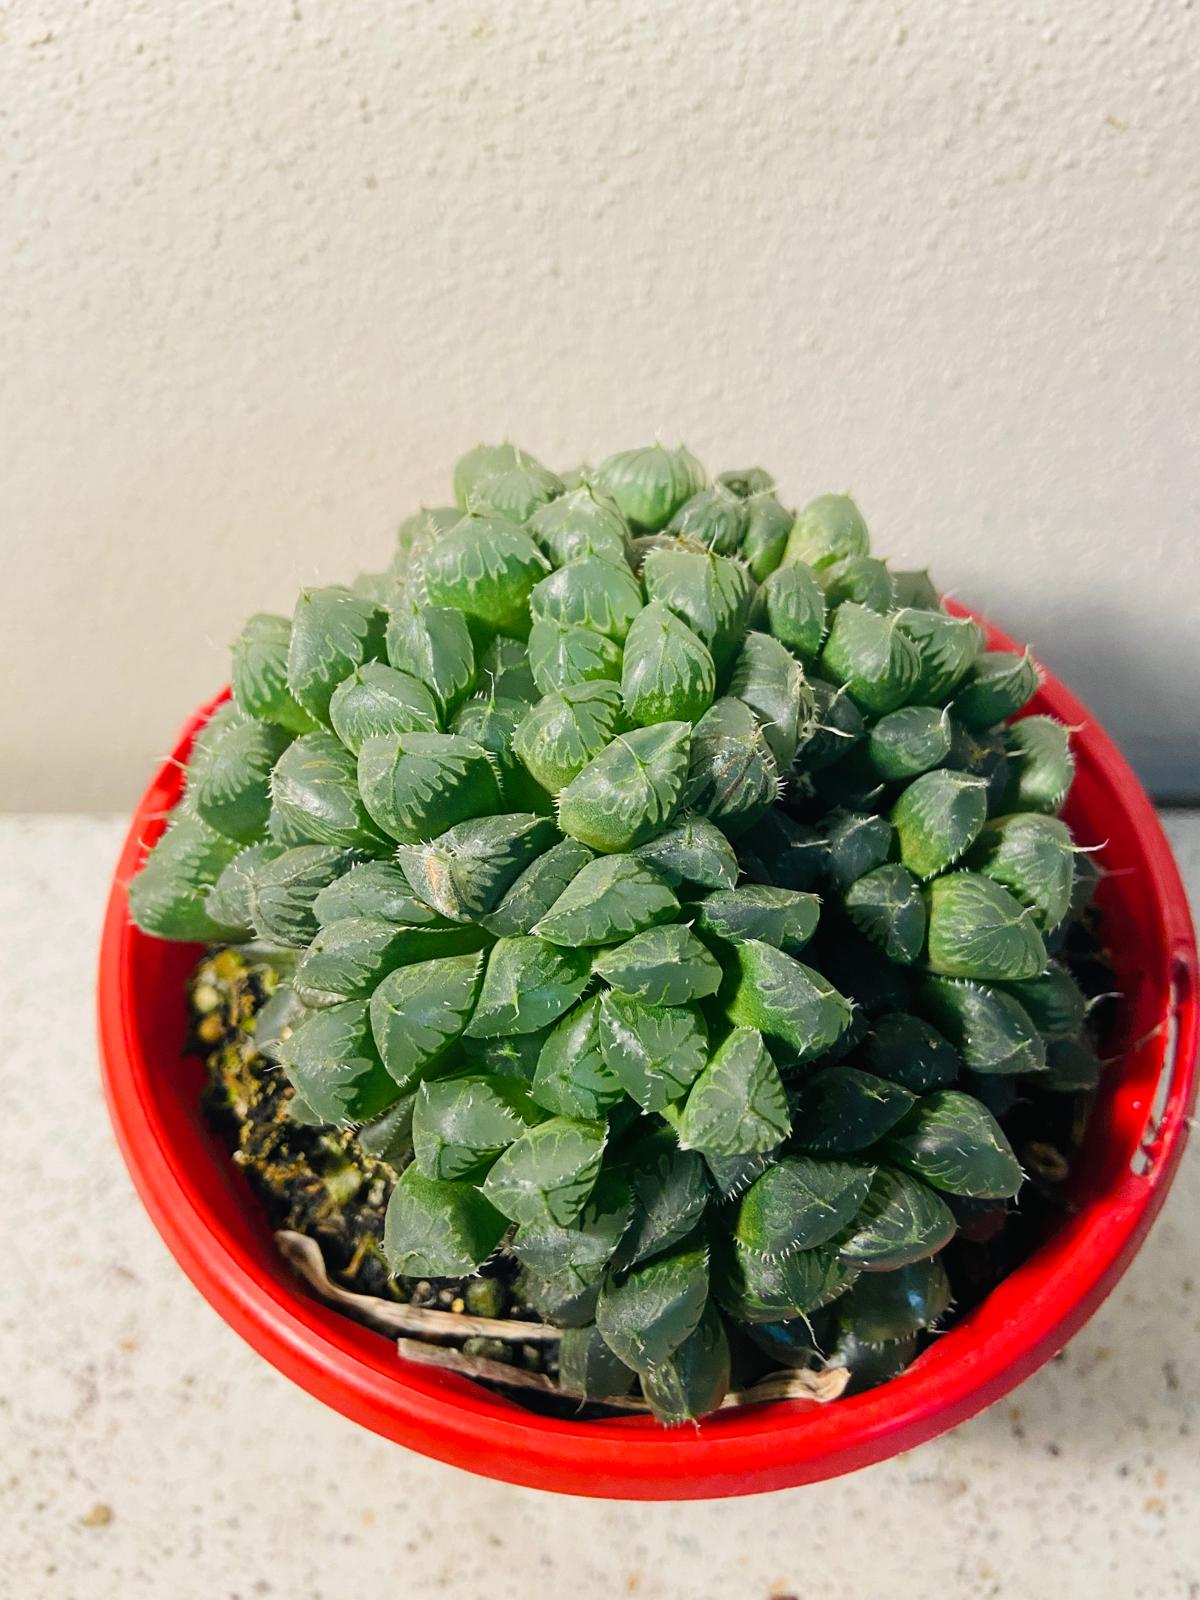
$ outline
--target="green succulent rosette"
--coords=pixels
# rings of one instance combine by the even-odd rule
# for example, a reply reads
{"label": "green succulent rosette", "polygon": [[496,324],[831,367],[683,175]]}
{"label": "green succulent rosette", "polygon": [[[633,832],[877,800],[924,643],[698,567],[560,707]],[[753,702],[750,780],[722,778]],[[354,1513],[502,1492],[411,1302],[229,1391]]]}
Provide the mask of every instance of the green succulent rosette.
{"label": "green succulent rosette", "polygon": [[196,737],[182,798],[129,889],[132,917],[147,934],[216,944],[251,940],[286,950],[295,1009],[272,1050],[313,1120],[345,1130],[404,1106],[405,1139],[383,1246],[395,1274],[468,1274],[499,1249],[514,1257],[526,1302],[562,1327],[562,1388],[594,1401],[639,1391],[664,1423],[695,1420],[720,1404],[741,1351],[846,1364],[858,1386],[901,1369],[951,1303],[942,1254],[971,1205],[1003,1206],[1020,1192],[1024,1174],[996,1115],[1006,1082],[1085,1092],[1099,1076],[1085,995],[1060,954],[1088,869],[1060,813],[1073,775],[1069,730],[1029,709],[1040,679],[1031,656],[987,651],[977,624],[945,612],[926,574],[894,572],[871,552],[863,515],[846,495],[822,495],[794,513],[759,467],[709,476],[689,452],[653,444],[562,477],[509,444],[474,449],[454,469],[453,506],[420,512],[402,525],[390,571],[351,586],[305,590],[292,617],[254,616],[234,647],[233,698]]}

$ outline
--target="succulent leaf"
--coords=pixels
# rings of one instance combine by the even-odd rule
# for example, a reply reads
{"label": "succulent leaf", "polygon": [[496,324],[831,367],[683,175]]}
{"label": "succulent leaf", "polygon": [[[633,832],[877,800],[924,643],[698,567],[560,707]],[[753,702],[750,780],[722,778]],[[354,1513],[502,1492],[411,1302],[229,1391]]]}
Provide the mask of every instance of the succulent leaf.
{"label": "succulent leaf", "polygon": [[1027,650],[1022,654],[1007,652],[984,652],[976,660],[969,674],[959,688],[954,701],[954,714],[969,728],[988,728],[1008,718],[1024,707],[1036,692],[1039,684],[1039,672],[1031,656]]}
{"label": "succulent leaf", "polygon": [[536,858],[513,883],[493,911],[481,918],[482,925],[497,938],[530,933],[578,873],[594,857],[586,847],[571,839],[564,839]]}
{"label": "succulent leaf", "polygon": [[502,804],[496,774],[484,748],[456,734],[417,733],[367,738],[359,752],[357,770],[358,789],[368,813],[381,833],[402,844],[415,844],[438,835],[452,825],[499,811]]}
{"label": "succulent leaf", "polygon": [[624,645],[621,691],[626,714],[633,724],[643,726],[675,720],[696,721],[712,702],[716,683],[714,662],[708,648],[687,625],[657,601],[652,601],[635,616]]}
{"label": "succulent leaf", "polygon": [[803,561],[813,568],[824,567],[844,558],[869,555],[869,537],[867,527],[858,509],[849,496],[830,494],[817,497],[797,513],[784,558],[786,562]]}
{"label": "succulent leaf", "polygon": [[564,1391],[585,1400],[596,1401],[621,1397],[629,1393],[635,1374],[608,1347],[594,1323],[580,1327],[564,1329],[559,1349],[559,1383]]}
{"label": "succulent leaf", "polygon": [[359,789],[356,759],[334,735],[320,730],[297,738],[282,754],[271,773],[272,806],[291,832],[315,843],[351,848],[357,847],[379,855],[387,846],[387,837],[370,814]]}
{"label": "succulent leaf", "polygon": [[595,859],[583,867],[532,931],[553,943],[576,947],[589,947],[618,943],[651,926],[671,920],[679,911],[679,901],[658,875],[634,855],[616,854]]}
{"label": "succulent leaf", "polygon": [[977,982],[930,976],[921,988],[921,1006],[937,1029],[956,1047],[968,1068],[979,1073],[1022,1073],[1042,1071],[1045,1065],[1045,1046],[1032,1020],[1015,999],[1004,991]]}
{"label": "succulent leaf", "polygon": [[1017,813],[986,824],[968,860],[972,866],[1011,892],[1031,913],[1042,930],[1056,928],[1070,912],[1075,868],[1075,851],[1069,830],[1058,818],[1035,813]]}
{"label": "succulent leaf", "polygon": [[715,994],[722,981],[721,968],[713,955],[688,928],[678,923],[647,928],[615,947],[604,950],[594,958],[593,970],[622,997],[653,1007],[680,1006]]}
{"label": "succulent leaf", "polygon": [[466,493],[466,504],[470,511],[501,517],[522,524],[529,522],[534,514],[564,492],[565,486],[559,477],[527,453],[516,449],[511,462],[493,461],[490,467],[481,463],[480,470],[473,472]]}
{"label": "succulent leaf", "polygon": [[596,850],[609,853],[630,851],[669,824],[681,802],[688,766],[691,731],[689,724],[674,720],[617,736],[559,792],[558,817],[560,830]]}
{"label": "succulent leaf", "polygon": [[233,647],[232,683],[235,704],[246,715],[281,726],[294,734],[308,732],[317,726],[316,720],[294,699],[288,686],[287,666],[292,623],[284,617],[259,612],[250,618]]}
{"label": "succulent leaf", "polygon": [[696,493],[681,505],[670,520],[669,531],[679,536],[684,536],[707,548],[724,555],[737,554],[748,524],[747,510],[741,497],[719,482]]}
{"label": "succulent leaf", "polygon": [[693,1084],[676,1128],[680,1147],[718,1156],[750,1154],[774,1149],[789,1133],[791,1122],[787,1101],[778,1070],[763,1044],[762,1035],[752,1028],[736,1028],[727,1036]]}
{"label": "succulent leaf", "polygon": [[619,644],[624,641],[643,604],[641,588],[627,565],[600,556],[583,556],[541,578],[528,597],[533,620],[553,622],[562,628],[580,627],[602,635]]}
{"label": "succulent leaf", "polygon": [[978,836],[986,820],[987,805],[985,781],[971,775],[939,769],[916,778],[902,793],[890,813],[896,831],[902,863],[919,878],[928,879],[957,862]]}
{"label": "succulent leaf", "polygon": [[796,1251],[784,1257],[766,1257],[749,1250],[734,1236],[720,1255],[714,1273],[714,1293],[721,1305],[741,1322],[757,1324],[803,1317],[838,1298],[856,1280],[857,1271],[829,1248]]}
{"label": "succulent leaf", "polygon": [[144,861],[128,892],[131,918],[143,932],[167,939],[215,942],[239,936],[239,927],[220,924],[208,906],[209,892],[238,853],[239,844],[213,828],[199,816],[177,811]]}
{"label": "succulent leaf", "polygon": [[868,1149],[903,1120],[915,1104],[915,1096],[899,1084],[849,1066],[840,1065],[817,1070],[802,1082],[797,1093],[794,1117],[795,1141],[799,1148],[819,1154],[854,1154]]}
{"label": "succulent leaf", "polygon": [[492,1253],[507,1227],[507,1221],[470,1182],[451,1183],[429,1179],[413,1164],[406,1169],[395,1186],[387,1207],[383,1247],[391,1271],[407,1277],[460,1275],[473,1272]]}
{"label": "succulent leaf", "polygon": [[925,905],[916,879],[905,867],[891,862],[876,868],[855,881],[846,892],[845,904],[849,915],[855,926],[893,961],[909,964],[916,962],[924,949],[927,922]]}
{"label": "succulent leaf", "polygon": [[548,619],[538,619],[533,622],[529,637],[529,657],[531,672],[538,690],[545,694],[563,690],[571,685],[596,680],[620,681],[623,655],[620,646],[610,639],[587,628],[563,625]]}
{"label": "succulent leaf", "polygon": [[399,845],[396,856],[416,896],[452,921],[463,923],[475,922],[492,910],[530,862],[547,850],[559,837],[552,821],[531,811],[490,817],[480,817],[453,826],[428,845]]}
{"label": "succulent leaf", "polygon": [[805,946],[816,930],[820,907],[818,897],[809,893],[757,884],[748,884],[736,889],[719,890],[706,896],[696,908],[696,925],[705,934],[734,943],[756,940],[795,955]]}
{"label": "succulent leaf", "polygon": [[897,625],[915,647],[919,660],[918,676],[910,697],[913,703],[938,706],[944,703],[971,671],[982,652],[984,640],[982,631],[972,619],[952,617],[935,606],[906,608],[897,613]]}
{"label": "succulent leaf", "polygon": [[534,1100],[554,1114],[584,1120],[600,1120],[625,1095],[622,1084],[605,1062],[601,1043],[599,1015],[601,1002],[598,996],[585,1001],[561,1018],[549,1033],[541,1047],[530,1091]]}
{"label": "succulent leaf", "polygon": [[919,681],[920,658],[916,647],[899,625],[899,612],[886,616],[850,600],[837,608],[819,661],[820,674],[845,687],[849,695],[864,712],[880,716],[896,710],[912,697]]}
{"label": "succulent leaf", "polygon": [[387,659],[393,667],[425,685],[441,708],[444,717],[449,717],[469,692],[475,678],[475,653],[465,614],[452,608],[405,602],[392,606],[386,636]]}
{"label": "succulent leaf", "polygon": [[1006,742],[1016,770],[1013,808],[1055,814],[1061,809],[1071,785],[1075,763],[1069,744],[1069,730],[1052,718],[1044,716],[1031,716],[1021,719],[1006,731]]}
{"label": "succulent leaf", "polygon": [[829,609],[833,610],[850,600],[885,615],[895,607],[895,588],[891,574],[884,562],[868,555],[850,555],[820,568],[819,578]]}
{"label": "succulent leaf", "polygon": [[496,1208],[519,1226],[553,1224],[563,1228],[579,1217],[597,1181],[607,1136],[605,1123],[553,1117],[529,1129],[496,1160],[482,1186],[483,1193]]}
{"label": "succulent leaf", "polygon": [[680,506],[705,485],[705,474],[699,462],[682,446],[675,451],[656,444],[650,447],[623,451],[610,456],[592,473],[591,482],[616,503],[625,519],[635,530],[653,532],[665,527]]}
{"label": "succulent leaf", "polygon": [[532,589],[548,570],[548,562],[528,535],[506,517],[468,514],[425,555],[421,568],[424,590],[432,606],[455,609],[485,629],[518,638],[527,638],[529,630],[529,600]]}
{"label": "succulent leaf", "polygon": [[935,1326],[951,1303],[951,1283],[939,1257],[935,1256],[888,1271],[864,1273],[857,1278],[839,1307],[840,1320],[844,1328],[851,1328],[857,1338],[868,1343],[885,1343],[904,1338]]}
{"label": "succulent leaf", "polygon": [[648,551],[641,571],[648,601],[659,601],[682,620],[709,646],[719,676],[724,674],[737,652],[749,617],[752,601],[752,584],[746,568],[734,558],[720,556],[684,541],[671,540]]}
{"label": "succulent leaf", "polygon": [[851,1022],[851,1006],[821,974],[760,940],[748,940],[735,947],[736,979],[726,1010],[732,1023],[758,1029],[782,1054],[788,1065],[797,1065],[827,1052]]}
{"label": "succulent leaf", "polygon": [[384,1111],[399,1098],[399,1088],[382,1063],[372,1035],[367,1001],[352,1000],[310,1013],[276,1047],[276,1057],[296,1091],[321,1122],[342,1128],[354,1126]]}
{"label": "succulent leaf", "polygon": [[763,735],[781,771],[791,766],[798,748],[810,735],[815,725],[815,699],[806,682],[803,670],[785,646],[767,634],[750,630],[746,635],[733,669],[728,688],[729,695],[750,707],[760,721]]}
{"label": "succulent leaf", "polygon": [[509,1033],[521,1034],[536,1031],[555,1021],[579,999],[590,978],[590,959],[587,951],[565,950],[532,936],[515,935],[499,939],[489,953],[482,989],[466,1033],[471,1038],[494,1038]]}
{"label": "succulent leaf", "polygon": [[374,736],[416,731],[435,732],[439,730],[438,708],[430,691],[424,683],[382,662],[371,661],[358,668],[337,686],[330,699],[329,718],[334,731],[343,744],[356,755],[365,739]]}
{"label": "succulent leaf", "polygon": [[689,1007],[654,1008],[611,992],[602,996],[600,1014],[600,1037],[604,1061],[610,1072],[620,1081],[626,1093],[646,1111],[657,1112],[684,1095],[707,1062],[707,1033],[700,1013]]}
{"label": "succulent leaf", "polygon": [[741,539],[740,556],[747,565],[753,578],[761,583],[778,569],[783,559],[794,520],[792,513],[784,508],[768,486],[746,497],[746,527]]}
{"label": "succulent leaf", "polygon": [[348,918],[368,918],[392,922],[407,928],[445,928],[446,920],[428,906],[414,898],[408,880],[397,864],[373,860],[353,867],[319,890],[311,906],[317,923],[321,927]]}
{"label": "succulent leaf", "polygon": [[869,1272],[887,1272],[934,1255],[952,1239],[956,1226],[953,1213],[939,1195],[916,1178],[886,1164],[877,1169],[859,1213],[837,1242],[839,1255]]}
{"label": "succulent leaf", "polygon": [[740,1203],[734,1230],[735,1241],[750,1254],[771,1259],[782,1259],[825,1244],[843,1231],[857,1215],[871,1187],[876,1168],[868,1164],[798,1155],[786,1157],[770,1168],[747,1190]]}
{"label": "succulent leaf", "polygon": [[463,1076],[422,1083],[418,1088],[412,1122],[412,1137],[415,1163],[426,1178],[448,1180],[472,1179],[483,1175],[494,1160],[530,1127],[544,1119],[545,1113],[510,1079],[482,1076]]}
{"label": "succulent leaf", "polygon": [[986,876],[958,870],[933,881],[927,891],[929,925],[927,954],[930,970],[946,976],[993,981],[1011,981],[1036,977],[1045,969],[1047,958],[1042,938],[1029,912],[1006,889]]}
{"label": "succulent leaf", "polygon": [[962,1064],[960,1057],[946,1039],[925,1020],[907,1013],[890,1012],[875,1019],[862,1047],[862,1062],[872,1072],[918,1094],[950,1086],[957,1080]]}
{"label": "succulent leaf", "polygon": [[267,942],[298,947],[305,946],[315,937],[319,926],[314,906],[318,895],[362,859],[360,852],[333,846],[303,845],[288,849],[272,858],[261,857],[250,869],[249,904],[251,923],[256,934]]}
{"label": "succulent leaf", "polygon": [[543,696],[525,715],[513,733],[513,749],[535,781],[550,795],[558,795],[595,757],[601,754],[624,725],[621,693],[616,684],[602,680],[580,682]]}
{"label": "succulent leaf", "polygon": [[350,917],[321,926],[301,958],[292,979],[295,989],[313,1006],[370,996],[382,979],[398,967],[479,950],[487,938],[483,931],[470,926],[454,927],[411,928],[378,918]]}
{"label": "succulent leaf", "polygon": [[709,1297],[708,1255],[701,1247],[677,1251],[634,1268],[620,1282],[609,1280],[601,1292],[595,1321],[605,1341],[622,1362],[641,1373],[666,1361],[697,1328]]}
{"label": "succulent leaf", "polygon": [[1014,1196],[1022,1183],[1022,1172],[1007,1139],[991,1114],[976,1098],[953,1089],[931,1093],[920,1100],[902,1126],[891,1133],[885,1147],[891,1159],[934,1187],[952,1194],[995,1199]]}
{"label": "succulent leaf", "polygon": [[783,644],[807,666],[815,662],[820,653],[826,627],[827,604],[825,593],[812,569],[801,561],[790,561],[773,569],[762,585],[755,600],[754,616],[755,624]]}
{"label": "succulent leaf", "polygon": [[752,709],[742,701],[727,696],[716,701],[695,726],[690,745],[690,760],[683,803],[734,836],[744,832],[765,815],[776,799],[779,788],[779,769]]}
{"label": "succulent leaf", "polygon": [[657,1420],[667,1426],[693,1422],[719,1407],[729,1388],[731,1367],[729,1343],[720,1314],[710,1304],[705,1309],[696,1328],[666,1359],[646,1366],[639,1375],[642,1392]]}
{"label": "succulent leaf", "polygon": [[880,719],[870,731],[867,742],[867,751],[872,764],[880,776],[888,780],[909,780],[940,765],[951,753],[951,725],[948,711],[934,707],[914,705],[901,708]]}
{"label": "succulent leaf", "polygon": [[537,509],[529,520],[528,530],[553,566],[561,567],[576,559],[586,556],[597,556],[622,564],[627,564],[629,537],[628,528],[615,502],[588,484],[583,484]]}
{"label": "succulent leaf", "polygon": [[287,658],[287,677],[290,694],[318,724],[329,725],[329,702],[336,686],[365,661],[383,658],[388,614],[373,601],[339,586],[303,590],[293,616]]}
{"label": "succulent leaf", "polygon": [[470,1020],[480,993],[484,963],[483,953],[469,952],[406,965],[390,973],[376,988],[370,1000],[370,1020],[377,1051],[388,1073],[403,1090],[409,1088],[447,1054]]}
{"label": "succulent leaf", "polygon": [[694,887],[713,889],[733,889],[739,874],[737,858],[725,835],[705,817],[686,816],[632,852],[652,868],[671,888]]}

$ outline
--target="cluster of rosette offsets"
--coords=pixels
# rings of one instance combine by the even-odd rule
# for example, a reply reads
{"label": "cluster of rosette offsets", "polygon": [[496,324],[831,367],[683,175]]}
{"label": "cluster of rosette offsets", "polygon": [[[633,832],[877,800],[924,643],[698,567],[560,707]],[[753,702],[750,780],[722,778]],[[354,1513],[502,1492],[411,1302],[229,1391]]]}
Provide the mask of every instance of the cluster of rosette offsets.
{"label": "cluster of rosette offsets", "polygon": [[1085,996],[1056,955],[1094,877],[1058,814],[1072,778],[1067,730],[1023,711],[1039,682],[1030,656],[989,652],[974,621],[946,613],[926,574],[888,570],[851,499],[829,494],[792,513],[759,468],[709,479],[687,450],[650,446],[561,477],[509,445],[474,449],[454,471],[455,506],[422,511],[403,525],[391,570],[301,594],[293,618],[255,615],[234,647],[233,695],[196,737],[182,799],[130,890],[137,925],[162,938],[268,944],[289,978],[260,1030],[295,1089],[294,1113],[314,1123],[360,1128],[398,1169],[384,1246],[398,1276],[469,1274],[502,1246],[520,1261],[522,1298],[562,1328],[562,1386],[594,1400],[640,1388],[663,1421],[695,1418],[718,1406],[729,1384],[731,1336],[800,1366],[846,1340],[910,1351],[951,1302],[940,1255],[965,1208],[1016,1196],[1023,1172],[988,1105],[1000,1077],[1073,1091],[1094,1085],[1099,1065],[1084,1041]]}

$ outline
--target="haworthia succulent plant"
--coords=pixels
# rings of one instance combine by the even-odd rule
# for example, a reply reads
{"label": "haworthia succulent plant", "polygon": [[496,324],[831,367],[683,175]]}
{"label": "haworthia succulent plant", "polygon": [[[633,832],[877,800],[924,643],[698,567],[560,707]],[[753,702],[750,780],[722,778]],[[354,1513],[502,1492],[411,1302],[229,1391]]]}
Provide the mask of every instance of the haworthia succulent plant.
{"label": "haworthia succulent plant", "polygon": [[758,1363],[846,1365],[852,1390],[901,1370],[949,1308],[952,1286],[939,1256],[961,1219],[1002,1208],[1023,1177],[1002,1125],[1027,1086],[1087,1093],[1101,1072],[1086,991],[1071,973],[1071,941],[1097,873],[1060,816],[1073,772],[1068,730],[1037,711],[1038,672],[1029,654],[990,651],[976,622],[947,613],[926,573],[893,571],[871,551],[864,517],[846,495],[819,496],[794,515],[763,468],[708,474],[686,450],[650,445],[562,475],[511,443],[472,449],[455,466],[453,500],[402,523],[389,570],[302,594],[293,617],[255,615],[234,646],[233,699],[197,735],[180,803],[130,888],[130,914],[155,937],[273,947],[286,980],[261,1016],[263,1043],[292,1084],[298,1115],[395,1161],[382,1248],[393,1273],[436,1278],[471,1273],[498,1249],[512,1254],[524,1303],[562,1326],[561,1387],[594,1402],[639,1391],[664,1424],[693,1420],[717,1406],[750,1347]]}

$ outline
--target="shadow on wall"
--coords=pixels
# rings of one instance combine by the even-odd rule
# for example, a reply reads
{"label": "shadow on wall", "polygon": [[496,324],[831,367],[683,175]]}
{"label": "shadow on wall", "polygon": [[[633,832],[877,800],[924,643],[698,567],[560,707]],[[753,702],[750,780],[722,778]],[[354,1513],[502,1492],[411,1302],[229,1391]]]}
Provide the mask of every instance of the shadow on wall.
{"label": "shadow on wall", "polygon": [[[1183,606],[1177,618],[1157,618],[1154,661],[1142,661],[1134,648],[1128,613],[1101,606],[1073,610],[1050,596],[1039,596],[993,579],[983,611],[1002,629],[1030,643],[1036,657],[1062,679],[1115,739],[1153,798],[1170,803],[1193,803],[1200,799],[1200,711],[1185,703],[1177,682],[1163,678],[1160,662],[1169,655],[1186,662],[1200,646],[1189,628],[1189,609]],[[973,598],[964,590],[954,592],[969,605]]]}

